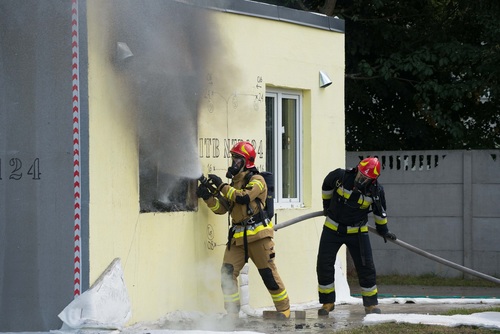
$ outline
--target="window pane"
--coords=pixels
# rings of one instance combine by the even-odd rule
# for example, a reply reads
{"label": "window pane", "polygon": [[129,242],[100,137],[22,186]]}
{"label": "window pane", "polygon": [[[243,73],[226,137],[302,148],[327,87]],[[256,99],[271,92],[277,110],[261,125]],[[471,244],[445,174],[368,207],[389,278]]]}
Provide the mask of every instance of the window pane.
{"label": "window pane", "polygon": [[283,177],[282,182],[283,198],[298,198],[297,185],[297,153],[298,146],[297,139],[297,99],[282,98],[282,123],[284,131],[282,135],[282,145]]}
{"label": "window pane", "polygon": [[293,206],[301,204],[301,167],[300,163],[301,155],[301,96],[298,92],[292,91],[285,91],[278,89],[275,91],[266,91],[266,157],[267,169],[273,172],[275,177],[275,198],[278,205],[283,204],[285,208],[289,205]]}
{"label": "window pane", "polygon": [[276,172],[274,164],[275,149],[274,144],[274,135],[275,123],[274,119],[275,111],[275,103],[276,101],[274,97],[267,96],[265,102],[266,100],[266,170],[271,172],[276,176]]}

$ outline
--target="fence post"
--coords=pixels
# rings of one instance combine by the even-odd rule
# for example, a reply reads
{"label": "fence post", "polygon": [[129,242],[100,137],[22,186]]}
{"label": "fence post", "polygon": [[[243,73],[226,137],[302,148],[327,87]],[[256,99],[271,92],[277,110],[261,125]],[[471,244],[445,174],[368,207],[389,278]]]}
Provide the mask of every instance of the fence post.
{"label": "fence post", "polygon": [[465,267],[473,268],[472,257],[473,259],[472,248],[473,231],[472,214],[472,200],[473,202],[472,193],[472,151],[464,151],[463,156],[463,263]]}

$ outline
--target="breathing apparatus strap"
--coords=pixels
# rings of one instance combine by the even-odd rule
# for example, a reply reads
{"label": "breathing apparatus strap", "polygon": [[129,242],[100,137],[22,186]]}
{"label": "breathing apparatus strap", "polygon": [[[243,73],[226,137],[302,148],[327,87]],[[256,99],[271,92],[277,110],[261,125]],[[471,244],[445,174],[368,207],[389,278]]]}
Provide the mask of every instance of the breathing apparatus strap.
{"label": "breathing apparatus strap", "polygon": [[244,234],[243,238],[244,244],[244,251],[245,263],[249,262],[248,261],[249,256],[248,253],[248,248],[247,231],[247,225],[245,225],[244,228]]}
{"label": "breathing apparatus strap", "polygon": [[[245,177],[245,182],[242,187],[242,189],[245,189],[248,184],[250,181],[250,180],[254,174],[254,173],[250,171]],[[247,202],[247,214],[251,216],[253,215],[253,211],[250,205],[250,201],[248,204]]]}
{"label": "breathing apparatus strap", "polygon": [[[231,227],[231,214],[234,204],[233,202],[232,204],[230,204],[228,211],[228,239],[227,246],[228,250],[230,250],[231,242],[233,236],[235,232],[234,231]],[[232,184],[231,185],[232,187]]]}

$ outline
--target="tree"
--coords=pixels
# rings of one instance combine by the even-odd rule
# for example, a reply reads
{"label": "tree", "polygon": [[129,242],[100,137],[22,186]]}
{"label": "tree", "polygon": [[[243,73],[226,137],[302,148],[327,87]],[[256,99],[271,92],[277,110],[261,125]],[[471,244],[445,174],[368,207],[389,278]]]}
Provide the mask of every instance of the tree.
{"label": "tree", "polygon": [[[327,1],[283,0],[272,3],[333,15],[345,20],[346,28],[346,79],[345,83],[346,99],[346,149],[351,151],[364,150],[484,149],[500,148],[500,20],[496,17],[500,10],[500,2],[493,0],[466,1],[462,0],[343,0]],[[334,3],[334,11],[327,11]]]}

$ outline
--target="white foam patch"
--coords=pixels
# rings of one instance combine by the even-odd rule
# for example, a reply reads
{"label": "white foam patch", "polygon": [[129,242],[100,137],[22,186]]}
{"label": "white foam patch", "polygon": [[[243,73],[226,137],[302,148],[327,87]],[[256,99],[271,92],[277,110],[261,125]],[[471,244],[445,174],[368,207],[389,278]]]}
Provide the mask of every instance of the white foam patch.
{"label": "white foam patch", "polygon": [[363,320],[363,324],[368,325],[393,322],[397,323],[418,324],[435,325],[451,327],[466,326],[473,326],[494,329],[500,329],[500,312],[482,312],[480,313],[476,313],[469,315],[436,315],[414,314],[368,314]]}

